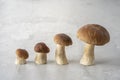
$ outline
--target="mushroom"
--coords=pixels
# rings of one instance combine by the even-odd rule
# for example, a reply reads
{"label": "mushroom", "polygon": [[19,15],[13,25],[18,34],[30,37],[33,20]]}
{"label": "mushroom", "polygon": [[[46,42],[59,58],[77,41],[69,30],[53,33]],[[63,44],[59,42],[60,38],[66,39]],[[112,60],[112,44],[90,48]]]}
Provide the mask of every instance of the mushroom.
{"label": "mushroom", "polygon": [[24,49],[17,49],[16,52],[17,57],[16,60],[15,64],[26,64],[26,60],[29,56],[27,51]]}
{"label": "mushroom", "polygon": [[61,34],[56,34],[54,38],[54,42],[58,45],[57,46],[55,53],[55,57],[57,64],[64,65],[64,64],[68,64],[67,58],[65,52],[65,46],[67,46],[72,45],[72,41],[70,37],[67,35],[63,33],[59,33]]}
{"label": "mushroom", "polygon": [[78,30],[77,35],[78,38],[83,41],[87,43],[86,44],[84,48],[84,53],[80,61],[80,64],[86,65],[90,65],[94,64],[94,46],[97,45],[98,46],[103,45],[109,42],[110,41],[110,37],[109,33],[103,26],[96,24],[88,24],[86,25],[85,25]]}
{"label": "mushroom", "polygon": [[35,61],[36,64],[46,64],[47,62],[47,54],[50,50],[44,42],[39,42],[41,43],[37,43],[34,48],[36,54]]}

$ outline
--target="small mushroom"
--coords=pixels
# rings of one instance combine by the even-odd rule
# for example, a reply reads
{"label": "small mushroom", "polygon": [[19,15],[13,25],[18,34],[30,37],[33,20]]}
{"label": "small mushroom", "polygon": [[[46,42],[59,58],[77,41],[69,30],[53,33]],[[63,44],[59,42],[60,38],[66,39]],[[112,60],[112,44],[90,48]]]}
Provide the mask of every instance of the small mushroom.
{"label": "small mushroom", "polygon": [[16,60],[15,64],[26,64],[26,60],[29,56],[27,51],[24,49],[17,49],[16,52],[17,57]]}
{"label": "small mushroom", "polygon": [[35,61],[36,64],[46,64],[47,62],[47,52],[48,54],[50,50],[44,42],[39,42],[41,43],[37,43],[34,48],[36,54]]}
{"label": "small mushroom", "polygon": [[57,64],[62,64],[60,65],[68,64],[67,58],[65,52],[65,46],[67,46],[72,45],[72,41],[70,37],[67,35],[63,33],[59,33],[61,34],[56,34],[54,38],[54,42],[58,45],[57,46],[55,53],[55,57]]}
{"label": "small mushroom", "polygon": [[88,24],[86,25],[85,25],[78,30],[77,35],[78,38],[83,41],[87,43],[86,44],[84,48],[84,53],[80,61],[80,64],[86,65],[90,65],[94,64],[94,46],[97,45],[98,46],[103,45],[109,42],[110,41],[110,37],[109,33],[103,26],[96,24]]}

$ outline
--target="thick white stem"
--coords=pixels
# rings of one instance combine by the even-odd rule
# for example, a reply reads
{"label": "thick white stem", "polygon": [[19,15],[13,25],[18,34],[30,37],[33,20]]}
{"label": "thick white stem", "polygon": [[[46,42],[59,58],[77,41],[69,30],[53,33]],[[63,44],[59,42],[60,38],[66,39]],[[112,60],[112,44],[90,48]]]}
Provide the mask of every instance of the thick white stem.
{"label": "thick white stem", "polygon": [[26,59],[16,57],[18,58],[16,59],[15,64],[26,64]]}
{"label": "thick white stem", "polygon": [[80,61],[80,64],[87,65],[93,65],[94,63],[94,45],[88,44],[86,44],[84,48],[84,53]]}
{"label": "thick white stem", "polygon": [[55,57],[57,64],[64,65],[64,64],[68,64],[68,63],[65,52],[65,46],[57,45],[56,52],[55,53]]}
{"label": "thick white stem", "polygon": [[45,53],[37,53],[36,51],[35,63],[38,64],[46,64],[47,62],[47,54]]}

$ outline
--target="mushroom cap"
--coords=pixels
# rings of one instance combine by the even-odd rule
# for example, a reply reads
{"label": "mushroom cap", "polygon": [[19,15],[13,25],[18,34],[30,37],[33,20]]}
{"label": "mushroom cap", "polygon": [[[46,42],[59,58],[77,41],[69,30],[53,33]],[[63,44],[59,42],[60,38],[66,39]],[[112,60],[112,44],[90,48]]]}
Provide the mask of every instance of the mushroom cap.
{"label": "mushroom cap", "polygon": [[41,43],[37,43],[34,48],[35,51],[41,53],[48,53],[50,50],[47,45],[43,42],[39,42]]}
{"label": "mushroom cap", "polygon": [[86,25],[85,25],[79,29],[77,33],[77,37],[81,40],[89,44],[98,45],[98,46],[103,45],[110,41],[110,37],[109,33],[103,26],[96,24],[88,24]]}
{"label": "mushroom cap", "polygon": [[17,57],[25,59],[27,59],[29,56],[28,52],[24,49],[17,49],[16,52]]}
{"label": "mushroom cap", "polygon": [[61,34],[56,34],[54,38],[54,42],[57,44],[64,46],[67,46],[72,45],[72,39],[67,35],[63,33],[59,33]]}

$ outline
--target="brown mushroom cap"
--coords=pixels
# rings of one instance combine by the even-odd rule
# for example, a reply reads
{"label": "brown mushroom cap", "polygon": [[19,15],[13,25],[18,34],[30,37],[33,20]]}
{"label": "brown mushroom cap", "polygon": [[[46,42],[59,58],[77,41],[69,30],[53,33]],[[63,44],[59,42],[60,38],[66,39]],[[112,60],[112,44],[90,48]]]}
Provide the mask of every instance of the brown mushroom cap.
{"label": "brown mushroom cap", "polygon": [[59,33],[61,34],[56,34],[54,38],[54,42],[57,44],[64,46],[67,46],[72,45],[72,39],[67,35],[63,33]]}
{"label": "brown mushroom cap", "polygon": [[77,33],[77,37],[81,40],[82,40],[89,44],[98,45],[103,45],[110,41],[110,37],[109,33],[103,26],[96,24],[88,24],[86,25],[85,25],[79,29]]}
{"label": "brown mushroom cap", "polygon": [[35,51],[37,52],[44,53],[48,53],[50,50],[44,42],[39,42],[41,43],[37,43],[34,48]]}
{"label": "brown mushroom cap", "polygon": [[27,59],[29,57],[28,52],[24,49],[17,49],[16,51],[16,55],[20,58]]}

